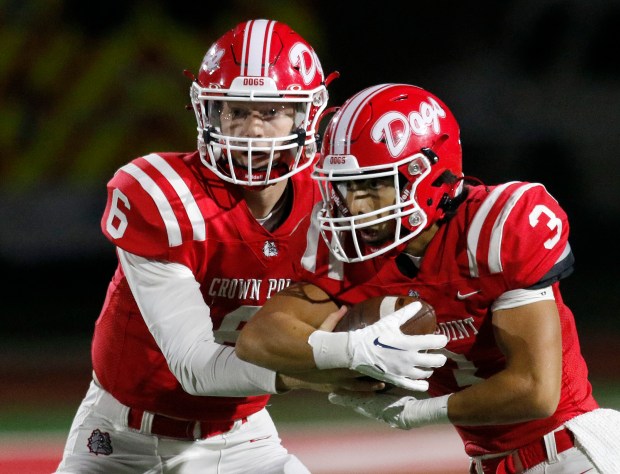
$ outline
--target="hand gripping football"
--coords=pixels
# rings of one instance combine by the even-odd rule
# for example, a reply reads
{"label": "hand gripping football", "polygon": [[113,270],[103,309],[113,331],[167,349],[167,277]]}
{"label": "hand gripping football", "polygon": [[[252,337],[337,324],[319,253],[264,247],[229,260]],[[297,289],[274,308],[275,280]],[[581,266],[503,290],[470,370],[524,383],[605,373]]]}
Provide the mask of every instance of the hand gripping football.
{"label": "hand gripping football", "polygon": [[[412,296],[378,296],[366,300],[351,306],[345,314],[337,324],[333,331],[338,332],[350,331],[363,328],[376,322],[381,318],[413,302],[418,301],[422,304],[422,308],[411,318],[404,323],[400,328],[403,333],[409,335],[417,335],[432,334],[435,332],[437,325],[435,312],[432,306],[419,298]],[[383,393],[397,389],[391,384],[387,383],[384,389],[378,392]]]}
{"label": "hand gripping football", "polygon": [[350,331],[363,328],[376,322],[381,318],[413,302],[418,301],[422,304],[422,308],[400,328],[403,333],[409,335],[414,335],[433,334],[437,328],[436,315],[433,307],[424,301],[414,296],[378,296],[363,301],[350,307],[346,313],[334,328],[334,332],[339,332]]}

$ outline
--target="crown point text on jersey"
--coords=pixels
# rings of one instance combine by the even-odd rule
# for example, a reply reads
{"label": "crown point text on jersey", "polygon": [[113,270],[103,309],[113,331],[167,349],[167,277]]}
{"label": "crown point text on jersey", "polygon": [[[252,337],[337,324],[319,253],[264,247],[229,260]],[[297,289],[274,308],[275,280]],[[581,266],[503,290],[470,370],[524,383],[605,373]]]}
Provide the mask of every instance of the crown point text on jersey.
{"label": "crown point text on jersey", "polygon": [[[261,300],[261,288],[264,288],[262,279],[241,279],[219,278],[213,278],[209,287],[208,294],[214,297],[222,297],[230,299],[251,300]],[[271,295],[289,286],[293,280],[289,279],[268,279],[268,281],[265,298],[269,299]]]}

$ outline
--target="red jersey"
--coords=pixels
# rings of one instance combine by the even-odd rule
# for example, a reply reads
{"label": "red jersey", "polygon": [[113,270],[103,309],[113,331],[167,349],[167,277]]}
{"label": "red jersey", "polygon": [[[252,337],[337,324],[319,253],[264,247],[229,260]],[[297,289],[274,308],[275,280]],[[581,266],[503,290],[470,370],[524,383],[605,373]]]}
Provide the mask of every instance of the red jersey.
{"label": "red jersey", "polygon": [[[258,223],[239,194],[239,188],[223,182],[204,167],[197,152],[191,154],[161,153],[141,157],[120,168],[108,184],[108,201],[102,220],[102,229],[107,238],[118,247],[141,257],[182,264],[192,271],[210,311],[216,342],[233,345],[238,331],[247,319],[272,295],[289,285],[294,277],[293,262],[301,255],[312,206],[320,199],[318,189],[307,172],[298,173],[290,179],[294,196],[290,214],[277,230],[269,232]],[[165,358],[146,325],[119,264],[108,289],[106,298],[95,328],[92,350],[94,371],[101,385],[124,405],[177,418],[207,421],[227,421],[247,416],[262,409],[270,395],[242,397],[193,396],[185,392],[169,368]]]}
{"label": "red jersey", "polygon": [[377,257],[360,263],[344,264],[332,258],[326,245],[319,243],[318,228],[311,227],[305,256],[302,262],[302,279],[318,285],[340,303],[351,305],[373,296],[389,294],[414,294],[427,301],[435,308],[439,331],[450,339],[444,351],[449,360],[429,378],[431,396],[438,396],[459,391],[483,380],[504,369],[506,359],[494,341],[491,305],[500,295],[510,290],[552,286],[561,321],[562,339],[562,384],[560,401],[555,413],[547,418],[512,424],[492,426],[455,426],[463,440],[467,454],[473,456],[510,450],[540,438],[571,418],[599,407],[592,396],[586,365],[581,353],[573,315],[562,299],[558,281],[572,272],[573,259],[568,240],[569,227],[566,214],[541,184],[512,182],[490,188],[483,186],[469,187],[467,196],[452,218],[441,225],[427,248],[419,270],[404,253],[395,259]]}

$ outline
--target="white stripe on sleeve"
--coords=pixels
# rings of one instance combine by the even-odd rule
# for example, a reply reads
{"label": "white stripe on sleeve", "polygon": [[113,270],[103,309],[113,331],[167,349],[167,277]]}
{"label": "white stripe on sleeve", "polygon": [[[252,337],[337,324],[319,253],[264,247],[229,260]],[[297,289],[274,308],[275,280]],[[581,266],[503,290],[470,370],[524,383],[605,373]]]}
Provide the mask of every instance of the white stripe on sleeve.
{"label": "white stripe on sleeve", "polygon": [[535,183],[531,183],[520,187],[512,194],[502,209],[495,222],[494,223],[491,233],[491,239],[489,247],[488,262],[490,273],[502,273],[501,251],[501,247],[504,225],[510,213],[518,201],[525,192],[533,187],[542,185]]}
{"label": "white stripe on sleeve", "polygon": [[514,181],[503,184],[494,189],[484,201],[473,218],[467,236],[467,251],[469,263],[470,277],[478,277],[479,274],[476,256],[480,237],[480,233],[484,223],[487,218],[490,211],[503,191],[509,186],[515,183]]}
{"label": "white stripe on sleeve", "polygon": [[164,223],[168,237],[169,246],[173,247],[181,245],[182,239],[180,227],[173,210],[165,195],[153,180],[143,171],[133,163],[128,163],[120,169],[135,178],[142,187],[151,197],[155,203]]}
{"label": "white stripe on sleeve", "polygon": [[156,154],[145,155],[145,159],[163,175],[172,186],[179,197],[186,211],[192,226],[194,240],[203,241],[206,239],[206,228],[203,216],[190,190],[185,182],[171,166],[160,156]]}

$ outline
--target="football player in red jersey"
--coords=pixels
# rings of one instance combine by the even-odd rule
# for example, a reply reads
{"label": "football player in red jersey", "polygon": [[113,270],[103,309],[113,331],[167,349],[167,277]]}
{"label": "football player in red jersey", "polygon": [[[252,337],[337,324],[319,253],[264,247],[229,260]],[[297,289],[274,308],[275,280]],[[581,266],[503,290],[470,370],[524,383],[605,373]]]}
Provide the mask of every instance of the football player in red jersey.
{"label": "football player in red jersey", "polygon": [[[400,342],[399,360],[383,363],[386,380],[393,376],[405,386],[412,386],[411,375],[425,375],[422,351],[431,347],[421,339],[401,337],[396,329],[407,313],[395,314],[391,324],[378,325],[356,339],[356,351],[351,352],[343,340],[335,370],[309,373],[288,376],[239,360],[233,348],[239,327],[273,294],[290,284],[295,275],[292,263],[303,254],[310,211],[321,196],[309,173],[316,154],[316,123],[328,100],[325,78],[317,55],[308,43],[284,23],[260,19],[240,23],[210,46],[189,91],[198,124],[198,151],[187,153],[153,153],[137,158],[119,169],[108,184],[108,201],[101,223],[104,234],[116,247],[119,262],[95,328],[92,346],[93,380],[72,425],[58,472],[118,473],[171,472],[308,472],[282,445],[265,406],[271,394],[294,388],[375,390],[381,383],[360,381],[352,369],[377,366],[377,361],[366,347],[377,333]],[[413,367],[411,360],[417,361],[422,368]]]}
{"label": "football player in red jersey", "polygon": [[309,357],[307,347],[324,352],[335,336],[324,330],[313,331],[340,304],[350,305],[380,294],[415,294],[435,307],[439,331],[450,339],[441,351],[449,360],[429,378],[429,399],[393,392],[365,394],[331,393],[330,401],[403,429],[438,423],[454,423],[472,460],[471,473],[544,473],[620,472],[620,412],[599,407],[592,393],[585,362],[581,354],[574,316],[561,298],[560,281],[572,272],[573,256],[568,242],[569,226],[565,212],[541,184],[515,181],[489,187],[463,176],[459,126],[449,108],[432,93],[411,85],[383,84],[365,89],[349,99],[332,118],[326,130],[321,155],[313,173],[321,188],[324,203],[309,231],[306,252],[301,262],[304,284],[290,287],[269,301],[242,330],[236,349],[241,358],[276,370],[289,369]]}

